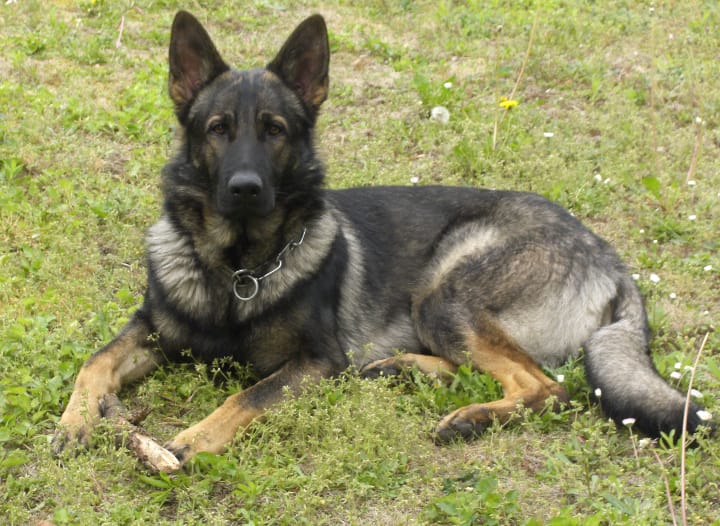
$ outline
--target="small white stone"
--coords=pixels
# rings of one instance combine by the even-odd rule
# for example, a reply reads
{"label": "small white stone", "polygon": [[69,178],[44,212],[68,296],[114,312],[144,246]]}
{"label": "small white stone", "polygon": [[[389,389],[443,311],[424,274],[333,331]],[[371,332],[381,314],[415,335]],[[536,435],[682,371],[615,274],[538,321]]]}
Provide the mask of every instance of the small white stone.
{"label": "small white stone", "polygon": [[437,106],[433,108],[432,107],[430,119],[437,122],[444,124],[448,123],[450,119],[450,114],[448,109],[443,106]]}

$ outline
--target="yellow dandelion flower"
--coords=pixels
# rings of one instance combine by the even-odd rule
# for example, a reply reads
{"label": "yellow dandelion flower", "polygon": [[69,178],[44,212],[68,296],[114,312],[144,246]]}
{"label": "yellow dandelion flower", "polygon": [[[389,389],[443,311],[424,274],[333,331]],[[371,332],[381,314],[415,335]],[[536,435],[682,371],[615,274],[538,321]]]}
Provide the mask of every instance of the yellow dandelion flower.
{"label": "yellow dandelion flower", "polygon": [[511,109],[519,104],[519,101],[511,99],[507,99],[509,98],[503,96],[503,97],[500,98],[500,102],[499,105],[507,110]]}

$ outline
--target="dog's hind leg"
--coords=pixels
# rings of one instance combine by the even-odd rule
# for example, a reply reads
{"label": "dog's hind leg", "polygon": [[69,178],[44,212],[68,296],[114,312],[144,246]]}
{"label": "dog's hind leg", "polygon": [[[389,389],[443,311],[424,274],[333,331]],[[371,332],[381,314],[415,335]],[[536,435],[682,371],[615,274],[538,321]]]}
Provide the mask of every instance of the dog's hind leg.
{"label": "dog's hind leg", "polygon": [[567,393],[560,385],[545,375],[536,362],[517,345],[505,332],[492,314],[480,309],[481,313],[472,315],[466,304],[447,301],[448,295],[436,289],[416,303],[413,314],[420,339],[434,354],[456,365],[470,362],[474,368],[488,373],[501,384],[504,397],[496,401],[473,404],[459,408],[442,419],[436,431],[437,441],[446,442],[456,437],[471,438],[482,433],[495,419],[504,423],[521,406],[537,411],[544,409],[548,398],[555,397],[561,404],[568,401]]}
{"label": "dog's hind leg", "polygon": [[438,356],[409,353],[405,353],[372,362],[363,367],[360,372],[361,375],[368,378],[376,378],[380,376],[395,376],[401,374],[403,370],[415,368],[426,375],[448,382],[452,379],[452,375],[457,369],[457,365],[449,360]]}
{"label": "dog's hind leg", "polygon": [[472,404],[455,410],[440,421],[436,433],[438,442],[447,442],[456,437],[471,438],[480,434],[496,419],[505,423],[518,408],[524,407],[537,411],[543,410],[548,399],[555,397],[557,405],[568,403],[568,396],[565,390],[556,382],[549,378],[531,358],[521,350],[499,329],[484,323],[481,333],[476,329],[469,329],[465,336],[465,348],[474,367],[488,373],[502,385],[504,398],[490,402]]}

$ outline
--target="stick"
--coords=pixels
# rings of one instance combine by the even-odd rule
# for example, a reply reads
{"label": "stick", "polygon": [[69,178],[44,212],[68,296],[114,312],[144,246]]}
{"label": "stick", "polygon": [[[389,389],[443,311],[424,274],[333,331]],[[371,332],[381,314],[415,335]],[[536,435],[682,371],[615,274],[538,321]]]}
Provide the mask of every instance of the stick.
{"label": "stick", "polygon": [[158,443],[136,424],[147,415],[146,411],[144,415],[129,415],[127,411],[122,405],[116,394],[106,394],[101,401],[102,414],[113,424],[118,445],[123,444],[147,467],[156,472],[171,472],[179,470],[181,466],[179,461],[173,454]]}
{"label": "stick", "polygon": [[687,426],[689,409],[691,404],[691,392],[696,371],[703,351],[707,342],[710,332],[707,332],[704,338],[695,358],[689,379],[683,418],[683,428],[681,438],[681,456],[680,479],[681,505],[681,516],[683,526],[687,526],[687,517],[686,474],[686,451],[688,438],[687,437]]}

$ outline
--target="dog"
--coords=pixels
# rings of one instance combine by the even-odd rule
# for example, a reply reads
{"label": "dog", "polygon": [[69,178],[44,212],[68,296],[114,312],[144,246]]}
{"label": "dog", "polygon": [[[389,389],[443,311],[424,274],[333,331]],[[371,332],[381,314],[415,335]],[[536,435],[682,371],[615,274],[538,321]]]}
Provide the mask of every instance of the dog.
{"label": "dog", "polygon": [[[250,365],[260,381],[231,396],[206,418],[175,436],[166,446],[183,464],[199,452],[222,452],[238,432],[288,393],[298,393],[304,381],[331,377],[352,366],[369,378],[414,367],[427,374],[447,375],[466,362],[499,380],[504,398],[459,408],[440,420],[436,433],[438,442],[478,436],[495,420],[506,422],[520,406],[540,411],[550,402],[567,403],[567,392],[540,368],[557,366],[584,348],[586,373],[605,413],[619,423],[631,417],[638,429],[651,436],[683,431],[685,397],[666,383],[654,367],[648,349],[648,325],[641,295],[614,250],[560,206],[532,193],[449,187],[379,187],[332,190],[323,189],[324,171],[313,147],[315,123],[328,91],[329,45],[325,20],[317,14],[301,22],[266,68],[240,71],[227,66],[201,23],[183,10],[173,20],[169,52],[169,92],[178,121],[179,146],[161,175],[164,204],[160,218],[147,233],[147,287],[143,304],[114,340],[90,357],[80,371],[54,440],[56,453],[71,443],[84,444],[101,416],[101,397],[147,375],[188,348],[199,361],[227,358]],[[709,416],[693,403],[687,417],[687,430],[694,433]]]}

